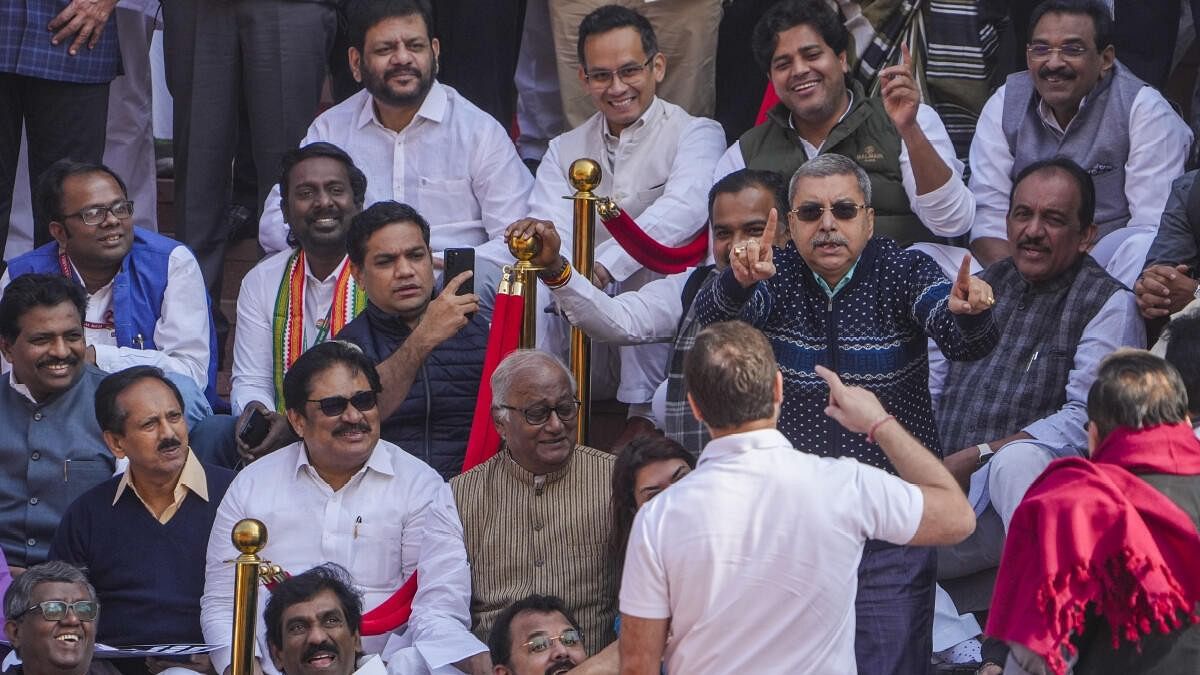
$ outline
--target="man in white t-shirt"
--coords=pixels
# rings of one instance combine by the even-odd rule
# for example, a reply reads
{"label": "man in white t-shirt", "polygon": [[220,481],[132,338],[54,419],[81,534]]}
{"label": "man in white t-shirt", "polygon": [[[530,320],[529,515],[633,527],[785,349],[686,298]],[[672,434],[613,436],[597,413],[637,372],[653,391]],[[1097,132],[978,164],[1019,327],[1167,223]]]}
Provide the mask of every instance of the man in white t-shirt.
{"label": "man in white t-shirt", "polygon": [[974,515],[961,490],[939,460],[884,410],[872,393],[844,385],[835,373],[819,366],[816,371],[831,387],[827,414],[840,424],[879,443],[901,478],[847,458],[831,459],[796,451],[775,427],[782,399],[782,378],[767,338],[747,324],[735,321],[714,324],[700,332],[684,366],[689,404],[713,435],[694,472],[639,510],[630,536],[620,596],[622,627],[620,642],[622,674],[658,674],[665,655],[667,672],[695,674],[744,672],[855,673],[855,598],[858,582],[858,565],[866,539],[880,539],[901,545],[932,545],[963,540],[974,528]]}

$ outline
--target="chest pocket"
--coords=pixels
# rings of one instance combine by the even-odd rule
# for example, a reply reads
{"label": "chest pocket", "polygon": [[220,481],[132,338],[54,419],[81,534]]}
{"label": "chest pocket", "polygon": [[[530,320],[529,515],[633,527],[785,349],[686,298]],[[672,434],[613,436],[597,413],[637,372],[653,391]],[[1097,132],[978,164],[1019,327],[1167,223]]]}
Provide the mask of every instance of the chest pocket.
{"label": "chest pocket", "polygon": [[403,526],[361,523],[357,527],[357,536],[352,537],[352,562],[350,568],[355,580],[370,590],[394,590],[395,582],[402,577]]}
{"label": "chest pocket", "polygon": [[433,180],[422,177],[418,189],[419,211],[428,218],[432,227],[436,229],[440,225],[473,221],[480,218],[479,209],[471,187],[470,181],[466,179]]}

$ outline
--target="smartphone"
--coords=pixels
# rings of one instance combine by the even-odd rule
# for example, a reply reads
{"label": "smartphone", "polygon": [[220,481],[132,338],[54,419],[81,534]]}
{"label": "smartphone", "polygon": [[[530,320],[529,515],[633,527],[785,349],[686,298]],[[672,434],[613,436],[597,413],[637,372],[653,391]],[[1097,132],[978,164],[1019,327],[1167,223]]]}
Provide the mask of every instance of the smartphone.
{"label": "smartphone", "polygon": [[249,448],[256,448],[264,441],[270,429],[270,423],[264,413],[260,409],[254,408],[238,431],[238,439]]}
{"label": "smartphone", "polygon": [[[444,264],[443,287],[463,272],[468,271],[474,272],[475,252],[474,248],[446,248],[444,252]],[[474,293],[474,278],[473,276],[459,287],[457,294],[462,295]]]}

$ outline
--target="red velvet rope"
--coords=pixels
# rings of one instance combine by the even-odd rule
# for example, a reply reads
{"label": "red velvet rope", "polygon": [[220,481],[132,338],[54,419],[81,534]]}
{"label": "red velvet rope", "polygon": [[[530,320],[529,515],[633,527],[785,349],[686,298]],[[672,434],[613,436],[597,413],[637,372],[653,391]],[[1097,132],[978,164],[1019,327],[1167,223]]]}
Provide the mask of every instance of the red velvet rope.
{"label": "red velvet rope", "polygon": [[708,251],[708,227],[703,230],[690,242],[679,247],[670,247],[657,242],[644,232],[626,212],[613,206],[599,209],[601,220],[613,237],[635,260],[651,270],[663,274],[672,274],[681,272],[702,262]]}
{"label": "red velvet rope", "polygon": [[[463,465],[464,472],[488,460],[499,451],[500,439],[491,420],[492,393],[490,383],[491,374],[502,359],[518,347],[525,299],[521,296],[497,293],[493,318],[473,421],[472,430]],[[417,575],[415,572],[399,590],[377,607],[363,615],[361,634],[366,636],[381,635],[392,631],[407,622],[411,615],[413,599],[417,590]]]}

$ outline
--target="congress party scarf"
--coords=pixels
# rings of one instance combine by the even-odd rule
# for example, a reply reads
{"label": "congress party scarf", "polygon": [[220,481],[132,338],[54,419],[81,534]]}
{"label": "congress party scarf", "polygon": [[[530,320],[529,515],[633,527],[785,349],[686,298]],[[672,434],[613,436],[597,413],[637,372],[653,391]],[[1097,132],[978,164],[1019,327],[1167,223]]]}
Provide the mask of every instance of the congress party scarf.
{"label": "congress party scarf", "polygon": [[[276,300],[273,318],[273,340],[275,401],[277,410],[282,413],[284,409],[283,384],[284,375],[307,346],[304,337],[304,292],[306,267],[303,250],[298,248],[289,260],[282,277]],[[316,322],[318,332],[312,344],[319,344],[330,336],[335,335],[365,308],[367,300],[364,292],[357,284],[350,273],[350,264],[344,264],[336,282],[333,299],[329,311],[323,319]]]}

